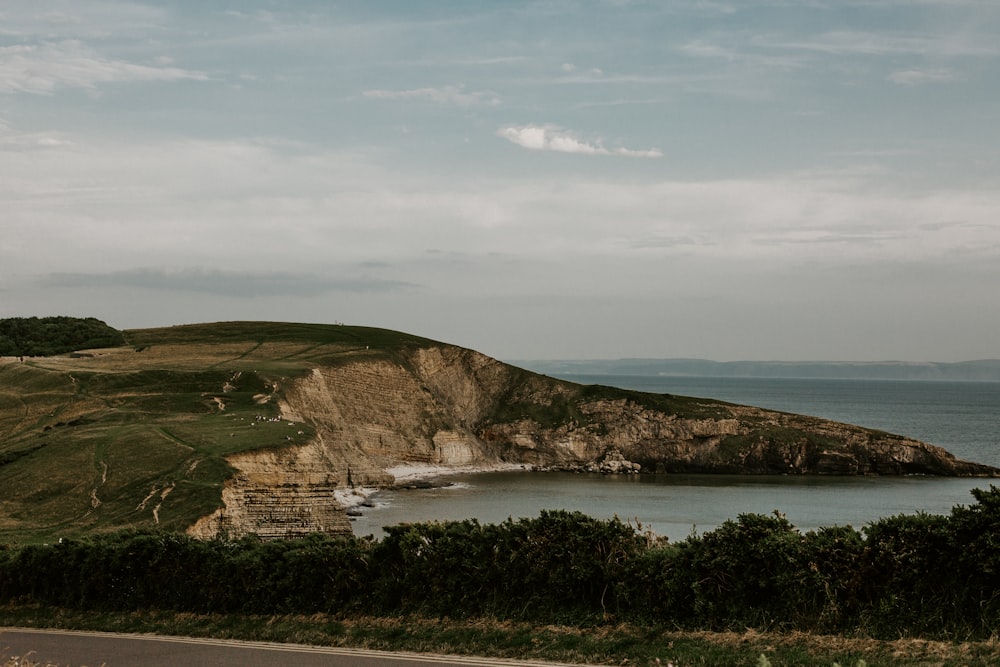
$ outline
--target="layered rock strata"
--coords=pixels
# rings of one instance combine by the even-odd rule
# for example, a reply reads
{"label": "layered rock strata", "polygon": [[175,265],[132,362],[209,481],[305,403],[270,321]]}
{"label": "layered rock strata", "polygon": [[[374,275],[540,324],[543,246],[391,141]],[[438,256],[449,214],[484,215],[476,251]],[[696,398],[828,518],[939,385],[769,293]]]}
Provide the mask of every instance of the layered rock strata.
{"label": "layered rock strata", "polygon": [[448,346],[429,346],[390,357],[363,354],[333,365],[315,367],[304,377],[284,385],[279,403],[284,419],[311,424],[317,434],[309,444],[276,451],[243,452],[228,459],[238,472],[225,487],[224,508],[200,521],[190,531],[201,536],[254,533],[269,537],[285,537],[314,531],[351,532],[338,495],[357,487],[387,487],[395,480],[386,470],[401,465],[484,468],[504,464],[521,464],[540,469],[586,470],[607,473],[686,473],[997,476],[997,469],[959,460],[941,448],[899,436],[820,419],[710,401],[687,400],[687,416],[666,411],[642,394],[611,389],[608,397],[573,384],[527,373],[472,351]]}

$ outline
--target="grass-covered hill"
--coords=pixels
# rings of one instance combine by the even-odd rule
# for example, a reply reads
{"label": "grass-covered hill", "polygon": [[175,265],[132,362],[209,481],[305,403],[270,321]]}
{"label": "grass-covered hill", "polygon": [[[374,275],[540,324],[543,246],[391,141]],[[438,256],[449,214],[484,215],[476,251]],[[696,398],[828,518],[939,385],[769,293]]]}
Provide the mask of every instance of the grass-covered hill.
{"label": "grass-covered hill", "polygon": [[348,523],[318,523],[321,506],[338,508],[333,496],[354,484],[392,484],[389,468],[399,464],[480,465],[507,463],[576,469],[625,462],[646,472],[705,472],[874,474],[926,473],[992,475],[995,470],[958,461],[942,450],[892,435],[820,420],[707,400],[566,383],[513,367],[471,351],[399,332],[357,326],[246,322],[226,322],[120,332],[124,344],[40,357],[5,356],[0,363],[0,540],[42,541],[126,527],[153,527],[204,534],[256,532],[273,535],[344,530]]}
{"label": "grass-covered hill", "polygon": [[[315,432],[306,422],[294,429],[274,420],[279,414],[274,395],[285,379],[300,376],[316,365],[335,364],[353,356],[387,357],[431,341],[400,333],[354,326],[231,322],[123,332],[103,340],[120,345],[80,352],[80,348],[63,346],[55,357],[7,358],[0,366],[0,538],[40,538],[136,525],[154,525],[179,531],[220,506],[222,483],[234,473],[225,458],[235,452],[305,443]],[[56,342],[36,337],[37,346],[13,351],[40,350]],[[57,339],[94,341],[82,332],[74,337],[58,332]],[[91,320],[76,320],[84,333],[90,331]],[[67,324],[73,318],[53,318]]]}

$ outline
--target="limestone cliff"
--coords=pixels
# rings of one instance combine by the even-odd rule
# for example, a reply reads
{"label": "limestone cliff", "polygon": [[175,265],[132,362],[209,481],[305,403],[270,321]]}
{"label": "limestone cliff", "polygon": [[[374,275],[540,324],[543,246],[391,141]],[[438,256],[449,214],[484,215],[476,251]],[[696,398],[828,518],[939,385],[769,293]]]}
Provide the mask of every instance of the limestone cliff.
{"label": "limestone cliff", "polygon": [[943,449],[903,437],[826,420],[701,399],[639,393],[606,387],[587,387],[532,374],[462,348],[432,344],[401,349],[390,355],[361,352],[312,367],[304,377],[285,381],[278,399],[283,418],[312,425],[316,436],[307,444],[274,450],[241,452],[228,460],[238,472],[225,486],[224,508],[199,522],[191,531],[198,535],[255,533],[278,536],[316,530],[349,532],[349,524],[333,498],[355,486],[384,487],[394,484],[389,469],[402,465],[487,467],[499,464],[522,464],[540,469],[597,470],[605,472],[861,475],[922,474],[964,476],[996,476],[997,469],[956,459]]}

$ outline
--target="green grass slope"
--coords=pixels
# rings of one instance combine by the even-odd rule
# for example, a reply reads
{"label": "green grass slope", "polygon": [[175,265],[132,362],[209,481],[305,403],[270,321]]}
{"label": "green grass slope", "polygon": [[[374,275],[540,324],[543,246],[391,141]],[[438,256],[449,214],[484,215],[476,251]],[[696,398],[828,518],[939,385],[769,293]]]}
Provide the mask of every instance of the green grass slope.
{"label": "green grass slope", "polygon": [[215,323],[182,325],[160,328],[131,330],[126,332],[127,340],[134,345],[157,345],[203,343],[216,344],[251,340],[260,343],[273,342],[327,345],[367,346],[385,349],[408,345],[422,345],[435,342],[428,339],[396,331],[370,327],[343,325],[249,321],[232,321]]}
{"label": "green grass slope", "polygon": [[130,526],[152,526],[179,531],[220,506],[222,484],[232,472],[224,458],[234,452],[306,442],[312,435],[309,425],[272,421],[279,415],[275,401],[286,381],[313,366],[366,357],[395,356],[408,347],[430,344],[426,339],[381,329],[335,325],[229,322],[124,332],[130,347],[94,350],[82,354],[0,362],[0,541],[23,540],[38,541]]}

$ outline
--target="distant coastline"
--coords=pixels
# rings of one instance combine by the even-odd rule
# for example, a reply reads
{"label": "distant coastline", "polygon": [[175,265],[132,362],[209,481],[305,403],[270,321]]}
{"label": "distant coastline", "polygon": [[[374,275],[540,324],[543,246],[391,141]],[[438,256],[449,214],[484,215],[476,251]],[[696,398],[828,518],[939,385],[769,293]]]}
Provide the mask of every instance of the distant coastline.
{"label": "distant coastline", "polygon": [[909,362],[895,361],[873,362],[834,362],[812,361],[793,362],[771,361],[742,361],[722,362],[700,359],[649,359],[628,358],[613,360],[530,360],[510,361],[514,365],[547,375],[605,375],[717,377],[892,380],[1000,382],[1000,359],[957,362]]}

